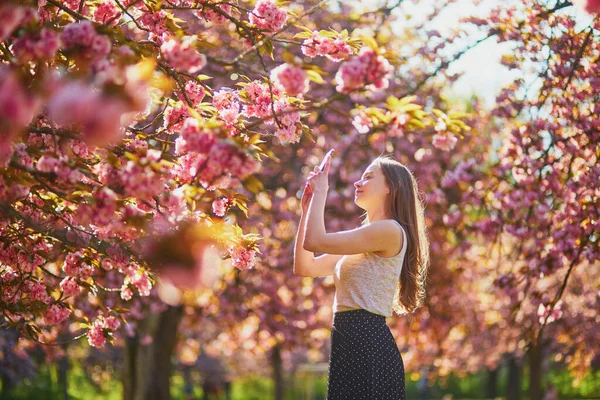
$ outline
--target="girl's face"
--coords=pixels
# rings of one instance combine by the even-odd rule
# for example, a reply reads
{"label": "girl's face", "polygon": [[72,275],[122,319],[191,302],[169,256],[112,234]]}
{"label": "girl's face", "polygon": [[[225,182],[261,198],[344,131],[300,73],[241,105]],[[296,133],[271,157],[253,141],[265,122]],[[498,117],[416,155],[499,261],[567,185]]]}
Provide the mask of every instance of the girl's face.
{"label": "girl's face", "polygon": [[386,197],[389,192],[389,188],[387,187],[383,173],[379,165],[370,164],[364,172],[360,180],[354,183],[355,189],[355,203],[364,210],[370,207],[376,207],[383,206]]}

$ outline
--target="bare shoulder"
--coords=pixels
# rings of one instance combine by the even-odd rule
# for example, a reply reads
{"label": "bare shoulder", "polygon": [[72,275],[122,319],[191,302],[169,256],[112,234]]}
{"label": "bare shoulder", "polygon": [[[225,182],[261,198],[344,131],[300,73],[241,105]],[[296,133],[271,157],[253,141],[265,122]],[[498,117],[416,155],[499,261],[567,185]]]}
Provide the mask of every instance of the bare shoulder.
{"label": "bare shoulder", "polygon": [[396,220],[388,219],[384,220],[376,221],[370,224],[377,230],[380,236],[385,242],[387,244],[386,249],[375,253],[383,257],[392,257],[400,252],[403,246],[404,236],[404,231],[400,224]]}

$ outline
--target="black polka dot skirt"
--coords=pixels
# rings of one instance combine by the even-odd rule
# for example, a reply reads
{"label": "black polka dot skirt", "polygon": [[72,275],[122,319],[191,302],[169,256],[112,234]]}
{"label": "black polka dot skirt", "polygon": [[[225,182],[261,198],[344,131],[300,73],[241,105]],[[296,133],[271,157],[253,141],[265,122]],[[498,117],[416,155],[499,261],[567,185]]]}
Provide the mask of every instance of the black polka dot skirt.
{"label": "black polka dot skirt", "polygon": [[331,350],[329,364],[329,373],[327,391],[327,400],[405,400],[405,384],[404,367],[402,358],[392,333],[386,323],[385,317],[360,309],[351,311],[335,312],[333,319],[331,338]]}

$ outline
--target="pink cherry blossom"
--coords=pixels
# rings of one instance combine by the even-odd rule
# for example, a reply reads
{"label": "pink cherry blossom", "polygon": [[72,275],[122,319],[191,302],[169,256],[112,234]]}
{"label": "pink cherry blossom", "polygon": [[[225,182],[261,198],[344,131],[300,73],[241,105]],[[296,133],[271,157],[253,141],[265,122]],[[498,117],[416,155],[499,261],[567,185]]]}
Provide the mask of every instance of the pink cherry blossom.
{"label": "pink cherry blossom", "polygon": [[212,210],[214,214],[221,217],[224,216],[228,208],[228,199],[226,198],[222,198],[218,199],[215,199],[212,204]]}
{"label": "pink cherry blossom", "polygon": [[2,65],[0,68],[0,137],[11,139],[16,136],[21,129],[30,122],[37,112],[40,102],[38,98],[28,93],[19,81],[13,71]]}
{"label": "pink cherry blossom", "polygon": [[105,326],[106,328],[114,331],[118,329],[119,328],[121,324],[120,320],[116,317],[111,315],[105,318]]}
{"label": "pink cherry blossom", "polygon": [[74,297],[78,295],[81,291],[81,287],[74,278],[66,276],[60,283],[60,287],[66,297],[70,297],[70,296]]}
{"label": "pink cherry blossom", "polygon": [[590,13],[600,13],[600,0],[574,0],[573,3],[575,6]]}
{"label": "pink cherry blossom", "polygon": [[83,53],[83,55],[91,59],[97,60],[106,57],[110,52],[112,46],[110,40],[106,36],[98,34],[91,21],[80,21],[82,22],[71,23],[65,27],[61,35],[62,41],[66,48],[75,48]]}
{"label": "pink cherry blossom", "polygon": [[104,330],[103,324],[101,320],[97,319],[89,329],[87,334],[88,338],[88,342],[90,346],[98,348],[103,348],[106,342],[106,337],[105,339],[103,328]]}
{"label": "pink cherry blossom", "polygon": [[151,281],[146,272],[139,271],[133,276],[132,281],[133,285],[137,288],[141,296],[149,296],[152,285]]}
{"label": "pink cherry blossom", "polygon": [[126,285],[123,285],[120,291],[120,297],[125,301],[127,301],[131,299],[133,295],[133,291]]}
{"label": "pink cherry blossom", "polygon": [[163,10],[156,12],[143,12],[138,19],[140,26],[149,30],[148,39],[156,41],[158,43],[163,43],[165,39],[169,39],[168,38],[170,31],[167,25],[167,20],[168,20],[166,12]]}
{"label": "pink cherry blossom", "polygon": [[252,249],[248,249],[238,246],[234,246],[229,249],[229,251],[232,261],[232,265],[242,270],[247,270],[253,268],[255,263],[255,256],[256,252]]}
{"label": "pink cherry blossom", "polygon": [[13,31],[21,21],[25,14],[25,8],[9,3],[0,5],[0,41],[4,41]]}
{"label": "pink cherry blossom", "polygon": [[282,143],[296,143],[300,140],[301,128],[301,116],[300,111],[298,111],[288,102],[282,99],[276,101],[275,106],[275,111],[277,115],[277,122],[274,122],[274,118],[269,118],[265,120],[265,123],[270,124],[274,124],[276,129],[275,134]]}
{"label": "pink cherry blossom", "polygon": [[250,102],[243,105],[242,114],[250,119],[250,117],[265,118],[272,115],[272,109],[271,92],[274,97],[278,97],[281,93],[277,87],[273,86],[271,90],[267,84],[264,84],[258,81],[254,81],[247,84],[244,89],[250,100]]}
{"label": "pink cherry blossom", "polygon": [[[205,91],[204,87],[200,84],[193,80],[189,80],[186,84],[184,88],[188,98],[191,102],[193,106],[197,106],[201,103],[205,96]],[[187,101],[183,95],[184,94],[179,93],[178,98],[183,102]]]}
{"label": "pink cherry blossom", "polygon": [[52,304],[47,310],[44,318],[47,325],[53,326],[58,324],[64,320],[71,314],[71,310],[58,304]]}
{"label": "pink cherry blossom", "polygon": [[12,47],[14,53],[17,60],[22,63],[37,60],[47,60],[54,57],[61,44],[59,35],[52,30],[45,27],[38,35],[30,35],[24,36],[15,41]]}
{"label": "pink cherry blossom", "polygon": [[368,47],[363,47],[360,51],[357,57],[354,57],[342,64],[335,77],[338,83],[336,89],[338,92],[345,93],[364,87],[369,90],[386,89],[389,84],[388,77],[393,70],[392,66],[383,56],[379,55],[372,49]]}
{"label": "pink cherry blossom", "polygon": [[240,111],[240,104],[236,91],[228,88],[224,88],[214,93],[213,98],[213,105],[216,109],[220,118],[225,122],[227,126],[232,126],[239,119]]}
{"label": "pink cherry blossom", "polygon": [[24,289],[28,293],[30,300],[39,301],[48,304],[52,302],[52,298],[48,294],[46,290],[46,286],[43,284],[38,282],[26,281]]}
{"label": "pink cherry blossom", "polygon": [[333,39],[331,37],[323,36],[322,37],[318,31],[313,31],[312,37],[304,40],[301,49],[302,53],[307,56],[313,58],[319,56],[325,56],[335,62],[343,61],[353,54],[354,52],[351,46],[340,36]]}
{"label": "pink cherry blossom", "polygon": [[260,29],[262,29],[271,32],[277,31],[283,27],[287,19],[287,14],[285,10],[279,8],[271,0],[259,0],[250,14],[249,21]]}
{"label": "pink cherry blossom", "polygon": [[307,92],[309,88],[308,74],[300,67],[286,63],[274,68],[271,72],[271,79],[276,86],[291,96],[301,96]]}
{"label": "pink cherry blossom", "polygon": [[193,45],[197,39],[193,36],[188,36],[180,40],[174,39],[167,40],[163,43],[160,48],[162,56],[169,65],[174,68],[183,71],[191,73],[197,72],[206,65],[206,56],[198,52]]}
{"label": "pink cherry blossom", "polygon": [[370,129],[370,125],[372,124],[371,118],[362,110],[357,110],[351,124],[356,128],[358,132],[363,134],[368,133]]}
{"label": "pink cherry blossom", "polygon": [[110,25],[114,25],[118,23],[121,10],[117,6],[114,1],[110,0],[104,0],[98,4],[94,12],[94,20],[100,23],[107,24],[110,20]]}
{"label": "pink cherry blossom", "polygon": [[176,154],[183,154],[191,151],[192,152],[206,154],[210,151],[212,147],[216,142],[216,138],[212,131],[201,126],[199,121],[194,118],[186,119],[180,132],[180,136],[176,140]]}
{"label": "pink cherry blossom", "polygon": [[209,5],[204,5],[200,12],[194,12],[195,15],[200,18],[204,18],[206,21],[211,22],[215,24],[223,24],[231,21],[225,16],[209,7],[214,7],[218,9],[223,13],[231,16],[232,10],[232,6],[229,4],[213,3]]}
{"label": "pink cherry blossom", "polygon": [[432,142],[434,146],[442,150],[447,151],[452,150],[455,146],[458,140],[456,136],[449,132],[443,132],[433,135]]}

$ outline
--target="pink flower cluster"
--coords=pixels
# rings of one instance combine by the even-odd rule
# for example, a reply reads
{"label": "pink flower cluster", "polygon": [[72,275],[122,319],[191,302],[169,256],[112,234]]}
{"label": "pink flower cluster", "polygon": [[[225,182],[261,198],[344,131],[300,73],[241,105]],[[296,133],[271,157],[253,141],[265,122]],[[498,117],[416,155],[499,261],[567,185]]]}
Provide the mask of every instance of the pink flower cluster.
{"label": "pink flower cluster", "polygon": [[106,187],[102,187],[100,190],[96,191],[90,204],[80,204],[78,211],[78,219],[80,223],[85,225],[92,223],[97,226],[105,226],[114,221],[115,214],[117,207],[117,196],[114,191]]}
{"label": "pink flower cluster", "polygon": [[[258,81],[252,81],[245,86],[244,90],[250,101],[244,104],[242,114],[248,118],[255,117],[264,119],[272,116],[272,101],[271,90],[267,84],[264,84]],[[281,95],[280,90],[276,87],[272,87],[272,94],[275,99]]]}
{"label": "pink flower cluster", "polygon": [[0,202],[10,203],[14,201],[25,197],[29,195],[30,191],[30,187],[26,185],[22,185],[17,183],[13,183],[9,184],[5,181],[4,177],[0,176]]}
{"label": "pink flower cluster", "polygon": [[86,57],[94,60],[98,60],[104,58],[110,53],[112,46],[110,39],[106,36],[97,33],[91,21],[81,21],[83,22],[71,23],[65,27],[61,35],[62,41],[66,48],[75,48],[81,52]]}
{"label": "pink flower cluster", "polygon": [[449,132],[439,132],[433,135],[432,142],[435,147],[440,149],[444,151],[449,151],[453,149],[458,141],[457,137],[453,134]]}
{"label": "pink flower cluster", "polygon": [[171,32],[167,26],[167,22],[168,20],[166,12],[163,9],[158,12],[152,12],[144,9],[140,9],[141,15],[137,19],[137,20],[141,27],[146,29],[150,31],[148,37],[150,40],[154,40],[159,43],[163,43],[163,39]]}
{"label": "pink flower cluster", "polygon": [[255,264],[255,257],[256,253],[255,250],[249,249],[239,246],[233,246],[229,248],[229,253],[231,257],[233,266],[241,270],[247,270],[253,268]]}
{"label": "pink flower cluster", "polygon": [[26,9],[13,4],[8,3],[0,5],[0,41],[4,41],[14,30],[22,21],[26,14]]}
{"label": "pink flower cluster", "polygon": [[187,118],[184,123],[180,132],[180,136],[176,139],[175,144],[176,153],[181,155],[190,152],[205,154],[209,152],[216,142],[216,138],[212,131],[203,127],[197,119],[193,118]]}
{"label": "pink flower cluster", "polygon": [[28,281],[24,281],[24,291],[28,293],[29,298],[34,301],[39,301],[48,304],[52,302],[52,298],[48,294],[46,290],[46,286],[40,282]]}
{"label": "pink flower cluster", "polygon": [[129,285],[133,285],[138,291],[141,296],[149,296],[152,288],[152,283],[146,271],[140,268],[137,269],[133,268],[129,268],[125,271],[126,274],[123,285],[121,289],[121,298],[124,300],[129,300],[133,294]]}
{"label": "pink flower cluster", "polygon": [[230,16],[232,12],[232,8],[230,4],[213,3],[208,7],[205,2],[203,6],[202,10],[198,12],[194,12],[195,15],[200,18],[203,18],[207,21],[217,24],[223,24],[229,21],[231,21],[225,16],[209,7],[214,7],[218,9],[222,12]]}
{"label": "pink flower cluster", "polygon": [[352,120],[352,125],[356,128],[359,133],[364,134],[368,133],[372,124],[371,118],[367,114],[364,110],[358,110],[354,112],[354,116]]}
{"label": "pink flower cluster", "polygon": [[[196,106],[200,104],[204,98],[206,93],[204,87],[200,84],[193,80],[189,80],[184,87],[184,90],[188,98],[192,104],[192,106]],[[185,97],[182,93],[178,93],[178,99],[185,103],[186,101]]]}
{"label": "pink flower cluster", "polygon": [[119,21],[119,17],[121,14],[121,10],[117,6],[113,0],[104,0],[98,4],[94,12],[94,20],[100,23],[104,24],[109,23],[109,25],[115,25]]}
{"label": "pink flower cluster", "polygon": [[249,21],[258,28],[269,32],[273,32],[277,31],[283,27],[287,19],[287,14],[285,10],[279,8],[271,0],[259,0],[255,6],[249,17]]}
{"label": "pink flower cluster", "polygon": [[309,82],[308,75],[301,67],[285,63],[271,70],[270,77],[276,87],[284,91],[291,96],[301,96],[309,90]]}
{"label": "pink flower cluster", "polygon": [[537,314],[539,318],[539,322],[541,325],[548,316],[547,323],[554,322],[562,317],[563,313],[561,309],[562,305],[562,300],[559,300],[551,310],[550,305],[551,304],[545,305],[541,302],[538,307]]}
{"label": "pink flower cluster", "polygon": [[66,127],[80,128],[85,137],[87,142],[98,146],[113,142],[119,138],[123,131],[121,124],[121,117],[128,109],[124,101],[116,97],[109,97],[101,94],[88,85],[78,82],[69,82],[56,91],[49,100],[48,108],[49,116],[57,123]]}
{"label": "pink flower cluster", "polygon": [[74,297],[78,295],[81,291],[81,287],[77,282],[75,278],[71,277],[65,277],[60,283],[60,287],[66,297]]}
{"label": "pink flower cluster", "polygon": [[218,216],[223,217],[227,211],[229,207],[229,202],[227,198],[224,197],[219,199],[215,199],[212,204],[212,210],[214,214]]}
{"label": "pink flower cluster", "polygon": [[68,253],[65,258],[63,266],[63,270],[67,276],[84,280],[91,275],[93,271],[93,267],[86,263],[84,260],[83,252],[80,250],[74,253]]}
{"label": "pink flower cluster", "polygon": [[[258,81],[254,81],[249,83],[243,88],[249,101],[245,102],[242,113],[245,117],[253,117],[262,118],[266,124],[270,125],[274,123],[273,110],[274,109],[277,119],[275,135],[283,142],[292,143],[299,141],[300,135],[300,112],[295,109],[290,103],[287,98],[275,84],[272,88],[273,98],[271,95],[271,90],[268,85]],[[272,98],[276,100],[272,104]]]}
{"label": "pink flower cluster", "polygon": [[213,98],[213,105],[216,109],[220,117],[225,123],[229,127],[233,126],[238,120],[240,113],[240,104],[237,96],[237,92],[228,88],[224,88],[214,93]]}
{"label": "pink flower cluster", "polygon": [[[275,111],[277,115],[277,122],[275,122],[275,136],[283,143],[296,143],[300,140],[301,128],[301,116],[300,112],[284,99],[276,100],[275,107]],[[274,118],[270,118],[264,121],[268,124],[274,124]]]}
{"label": "pink flower cluster", "polygon": [[64,155],[58,159],[47,155],[43,155],[38,160],[35,167],[38,171],[48,173],[54,173],[61,181],[73,183],[81,181],[84,175],[79,170],[71,168],[68,164],[68,158]]}
{"label": "pink flower cluster", "polygon": [[178,132],[182,127],[186,119],[192,117],[189,111],[187,105],[178,103],[172,106],[168,106],[165,110],[163,118],[163,127],[169,134],[173,134]]}
{"label": "pink flower cluster", "polygon": [[34,116],[37,112],[40,105],[40,99],[31,95],[27,91],[19,81],[13,71],[5,67],[0,67],[0,146],[2,150],[0,153],[0,165],[4,166],[8,164],[13,152],[11,141],[17,137],[23,127],[30,123]]}
{"label": "pink flower cluster", "polygon": [[363,47],[357,56],[342,64],[335,77],[337,84],[336,89],[338,92],[345,93],[364,87],[369,90],[386,89],[389,84],[388,77],[393,70],[392,66],[383,56],[379,55],[372,49],[368,47]]}
{"label": "pink flower cluster", "polygon": [[155,163],[161,158],[161,151],[150,149],[145,156],[140,157],[140,162],[136,162],[131,160],[127,161],[124,167],[119,170],[118,177],[118,183],[124,192],[125,196],[130,196],[142,200],[151,201],[153,197],[161,193],[165,187],[165,179],[163,173],[165,171],[157,172],[150,163]]}
{"label": "pink flower cluster", "polygon": [[192,73],[196,73],[206,65],[206,56],[198,52],[193,46],[193,44],[197,39],[193,36],[187,36],[181,40],[171,39],[166,41],[162,44],[160,49],[163,57],[170,66],[181,71]]}
{"label": "pink flower cluster", "polygon": [[92,347],[101,348],[106,344],[106,338],[105,331],[115,331],[120,327],[121,323],[118,318],[112,315],[106,316],[100,312],[97,318],[89,329],[88,332],[88,342]]}
{"label": "pink flower cluster", "polygon": [[231,184],[232,176],[242,179],[257,171],[260,165],[256,159],[241,151],[234,145],[219,141],[212,131],[207,129],[194,119],[190,117],[185,123],[180,136],[176,141],[176,148],[178,153],[187,153],[180,158],[180,164],[174,172],[183,182],[190,182],[196,177],[203,186],[209,189],[224,188]]}
{"label": "pink flower cluster", "polygon": [[302,45],[301,50],[303,54],[309,57],[314,58],[318,56],[324,56],[335,62],[339,62],[345,60],[354,53],[353,49],[344,39],[340,34],[335,38],[320,35],[319,31],[313,31],[312,37],[305,40]]}
{"label": "pink flower cluster", "polygon": [[575,6],[586,11],[590,13],[600,13],[600,0],[574,0],[573,3]]}
{"label": "pink flower cluster", "polygon": [[104,334],[104,325],[102,320],[97,319],[93,324],[91,328],[89,328],[88,333],[88,342],[90,346],[98,348],[103,348],[106,342],[106,338]]}
{"label": "pink flower cluster", "polygon": [[17,261],[18,267],[22,273],[31,273],[35,271],[37,267],[42,265],[47,261],[41,255],[33,253],[31,255],[29,252],[21,251],[17,254]]}
{"label": "pink flower cluster", "polygon": [[38,60],[48,60],[53,58],[56,54],[61,44],[59,34],[48,28],[43,28],[39,34],[32,34],[24,36],[15,41],[12,47],[12,50],[17,60],[22,63]]}
{"label": "pink flower cluster", "polygon": [[46,324],[50,326],[53,326],[58,324],[67,318],[71,314],[71,310],[58,304],[52,304],[47,310],[44,317]]}

